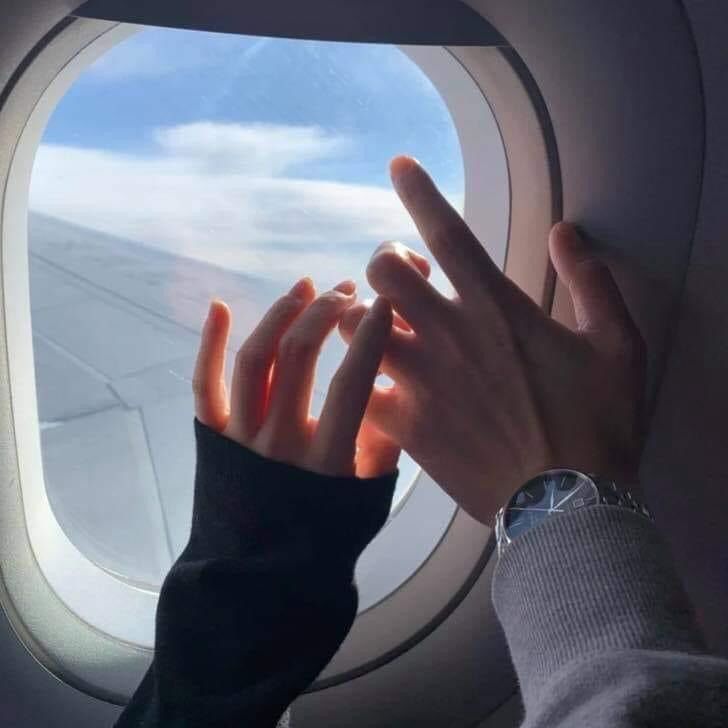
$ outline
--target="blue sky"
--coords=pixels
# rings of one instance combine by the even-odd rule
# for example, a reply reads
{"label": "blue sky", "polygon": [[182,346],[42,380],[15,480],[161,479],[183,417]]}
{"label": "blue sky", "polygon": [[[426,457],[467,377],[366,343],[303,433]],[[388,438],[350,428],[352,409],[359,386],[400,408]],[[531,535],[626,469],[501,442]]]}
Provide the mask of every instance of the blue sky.
{"label": "blue sky", "polygon": [[108,52],[79,78],[58,106],[44,136],[46,142],[121,151],[150,152],[154,149],[153,132],[155,128],[203,121],[313,126],[354,139],[357,146],[344,158],[295,170],[296,175],[387,185],[386,160],[398,153],[415,153],[445,188],[456,194],[462,187],[462,168],[459,145],[448,110],[427,77],[402,52],[391,46],[274,39],[163,29],[148,29],[130,38]]}
{"label": "blue sky", "polygon": [[31,209],[187,256],[287,282],[303,273],[316,273],[325,285],[349,274],[358,279],[374,246],[383,239],[399,239],[419,246],[413,226],[390,187],[387,166],[394,154],[409,153],[421,160],[450,199],[459,207],[463,198],[463,164],[456,131],[446,105],[423,72],[400,49],[390,46],[259,38],[166,29],[144,29],[110,50],[79,77],[52,114],[37,156],[31,186]]}

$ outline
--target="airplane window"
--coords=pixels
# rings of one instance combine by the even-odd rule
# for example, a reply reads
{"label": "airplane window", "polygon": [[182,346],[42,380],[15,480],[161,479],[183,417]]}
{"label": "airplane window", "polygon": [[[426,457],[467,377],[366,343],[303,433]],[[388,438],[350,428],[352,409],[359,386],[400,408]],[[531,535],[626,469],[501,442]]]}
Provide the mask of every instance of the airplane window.
{"label": "airplane window", "polygon": [[[395,46],[258,38],[165,29],[145,29],[120,44],[89,66],[57,106],[36,155],[30,193],[29,234],[31,308],[42,455],[47,494],[56,517],[69,539],[95,564],[137,585],[156,588],[187,540],[191,514],[194,459],[190,381],[200,330],[210,298],[218,295],[230,304],[235,318],[230,357],[265,309],[302,274],[312,275],[320,291],[346,277],[355,277],[362,297],[371,296],[363,271],[373,247],[384,239],[397,239],[425,251],[388,182],[387,161],[398,152],[419,157],[458,209],[463,207],[464,171],[458,137],[447,106],[421,69]],[[328,341],[318,370],[315,408],[319,408],[329,380],[345,349],[336,333]],[[401,502],[419,475],[416,464],[404,455],[396,499]],[[441,290],[450,287],[436,266],[431,277]]]}

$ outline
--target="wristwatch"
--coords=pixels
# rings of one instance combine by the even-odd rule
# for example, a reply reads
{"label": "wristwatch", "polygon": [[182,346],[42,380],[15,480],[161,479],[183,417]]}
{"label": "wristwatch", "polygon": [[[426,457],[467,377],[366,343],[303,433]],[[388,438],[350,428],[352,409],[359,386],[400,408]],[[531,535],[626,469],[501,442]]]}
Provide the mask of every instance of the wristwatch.
{"label": "wristwatch", "polygon": [[499,557],[510,543],[519,536],[548,518],[595,505],[605,505],[629,509],[651,520],[652,516],[645,506],[637,502],[628,490],[620,487],[612,480],[570,469],[559,468],[542,472],[523,485],[499,511],[496,517],[495,534]]}

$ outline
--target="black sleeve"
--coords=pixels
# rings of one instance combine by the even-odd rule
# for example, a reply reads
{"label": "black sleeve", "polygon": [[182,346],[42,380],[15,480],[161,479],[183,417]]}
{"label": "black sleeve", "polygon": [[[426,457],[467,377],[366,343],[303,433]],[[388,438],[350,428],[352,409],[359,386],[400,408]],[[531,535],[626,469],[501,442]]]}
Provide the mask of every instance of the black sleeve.
{"label": "black sleeve", "polygon": [[290,703],[315,679],[340,646],[353,622],[359,601],[353,579],[357,558],[388,518],[397,474],[369,479],[324,476],[264,458],[211,430],[196,420],[197,456],[193,518],[189,543],[163,582],[157,612],[154,662],[117,723],[117,728],[187,727],[218,728],[224,726],[273,728]]}

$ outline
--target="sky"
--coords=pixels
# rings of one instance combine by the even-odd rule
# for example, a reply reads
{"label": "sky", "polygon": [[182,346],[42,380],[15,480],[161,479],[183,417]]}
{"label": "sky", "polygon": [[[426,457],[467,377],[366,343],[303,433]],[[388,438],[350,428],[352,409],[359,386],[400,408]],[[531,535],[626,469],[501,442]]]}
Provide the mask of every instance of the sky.
{"label": "sky", "polygon": [[412,154],[422,162],[451,201],[460,208],[463,200],[463,164],[457,135],[447,107],[424,73],[394,46],[260,38],[168,29],[144,29],[106,53],[80,76],[53,112],[36,157],[31,186],[30,209],[160,248],[287,284],[308,273],[328,284],[349,276],[360,280],[370,252],[381,240],[398,239],[420,247],[413,225],[390,187],[387,162],[398,153]]}

